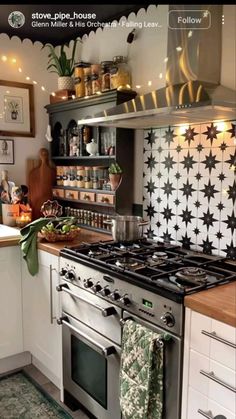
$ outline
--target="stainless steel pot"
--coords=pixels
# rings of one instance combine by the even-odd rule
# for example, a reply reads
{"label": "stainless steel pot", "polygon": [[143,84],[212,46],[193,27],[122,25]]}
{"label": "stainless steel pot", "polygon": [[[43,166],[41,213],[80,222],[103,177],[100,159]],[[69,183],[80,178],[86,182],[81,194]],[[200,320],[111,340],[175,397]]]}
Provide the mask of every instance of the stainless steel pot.
{"label": "stainless steel pot", "polygon": [[143,226],[145,226],[149,224],[149,222],[145,221],[143,221],[141,217],[135,216],[116,216],[109,220],[105,221],[106,224],[110,224],[112,227],[112,236],[114,241],[133,241],[139,239],[143,236]]}

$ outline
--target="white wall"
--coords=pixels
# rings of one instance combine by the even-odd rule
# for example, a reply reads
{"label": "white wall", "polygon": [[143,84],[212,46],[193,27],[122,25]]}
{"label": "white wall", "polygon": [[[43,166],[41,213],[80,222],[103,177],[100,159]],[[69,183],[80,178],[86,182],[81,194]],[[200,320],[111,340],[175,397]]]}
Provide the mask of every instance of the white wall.
{"label": "white wall", "polygon": [[[10,39],[6,34],[0,34],[0,79],[3,80],[15,81],[27,83],[32,83],[32,79],[37,81],[38,85],[34,86],[34,96],[35,114],[36,134],[35,138],[12,137],[8,136],[8,138],[13,138],[15,147],[15,165],[0,165],[0,171],[4,169],[9,170],[9,178],[13,180],[18,184],[25,183],[26,161],[27,158],[36,158],[38,154],[38,150],[42,147],[49,147],[45,138],[45,134],[48,122],[48,118],[44,106],[49,103],[49,93],[41,91],[41,84],[50,92],[56,89],[57,83],[57,78],[55,74],[51,74],[46,70],[47,64],[47,57],[48,53],[47,49],[41,50],[42,44],[37,41],[34,45],[28,38],[22,42],[19,38],[14,36]],[[9,58],[6,63],[1,60],[1,55],[5,55]],[[16,65],[9,61],[14,57],[17,61]],[[26,76],[30,77],[31,81],[26,81]],[[19,73],[18,68],[22,68],[22,73]],[[0,131],[1,129],[1,119],[0,121]]]}
{"label": "white wall", "polygon": [[236,61],[235,57],[236,51],[236,5],[224,5],[223,8],[224,19],[225,23],[222,27],[222,50],[221,81],[222,85],[232,89],[236,89]]}

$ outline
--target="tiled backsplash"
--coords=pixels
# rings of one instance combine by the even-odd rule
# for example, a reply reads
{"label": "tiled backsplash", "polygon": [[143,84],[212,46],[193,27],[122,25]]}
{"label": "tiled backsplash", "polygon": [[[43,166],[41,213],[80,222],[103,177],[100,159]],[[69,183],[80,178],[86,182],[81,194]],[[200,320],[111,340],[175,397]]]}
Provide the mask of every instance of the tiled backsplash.
{"label": "tiled backsplash", "polygon": [[150,225],[147,231],[149,238],[166,240],[170,240],[185,247],[211,254],[216,254],[236,258],[236,154],[235,121],[226,122],[201,124],[182,127],[168,127],[145,131],[144,136],[144,192],[143,201],[144,217],[150,221]]}

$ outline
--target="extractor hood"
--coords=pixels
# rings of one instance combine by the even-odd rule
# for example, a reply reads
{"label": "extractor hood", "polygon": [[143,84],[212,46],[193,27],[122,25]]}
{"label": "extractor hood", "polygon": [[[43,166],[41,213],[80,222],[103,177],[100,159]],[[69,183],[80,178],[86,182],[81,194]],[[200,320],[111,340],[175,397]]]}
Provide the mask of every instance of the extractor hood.
{"label": "extractor hood", "polygon": [[[139,129],[154,128],[163,126],[206,122],[214,120],[231,120],[236,118],[236,91],[220,85],[221,55],[221,32],[222,6],[217,5],[185,6],[176,6],[170,5],[171,10],[177,9],[181,13],[180,7],[207,10],[211,13],[211,27],[207,30],[201,30],[191,31],[193,36],[189,36],[190,32],[183,29],[174,31],[168,28],[167,58],[169,57],[166,68],[166,74],[167,86],[145,94],[115,107],[103,111],[93,116],[78,121],[78,124],[84,124]],[[182,49],[181,55],[178,51],[180,44]]]}

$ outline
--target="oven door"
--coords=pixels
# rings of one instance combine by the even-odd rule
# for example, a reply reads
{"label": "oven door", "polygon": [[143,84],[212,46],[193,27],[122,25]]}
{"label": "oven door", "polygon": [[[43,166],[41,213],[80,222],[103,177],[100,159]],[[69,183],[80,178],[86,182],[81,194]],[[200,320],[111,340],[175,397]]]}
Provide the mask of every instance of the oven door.
{"label": "oven door", "polygon": [[[164,394],[163,419],[180,419],[181,411],[181,405],[182,369],[182,342],[180,338],[172,334],[168,332],[168,333],[172,338],[164,343]],[[166,330],[152,324],[136,316],[124,311],[123,316],[124,320],[129,318],[136,322],[157,333],[160,334],[166,333]]]}
{"label": "oven door", "polygon": [[117,419],[121,417],[119,403],[119,385],[120,347],[79,321],[75,319],[66,313],[63,313],[62,321],[63,329],[63,387],[73,396],[90,412],[97,418],[102,419]]}

